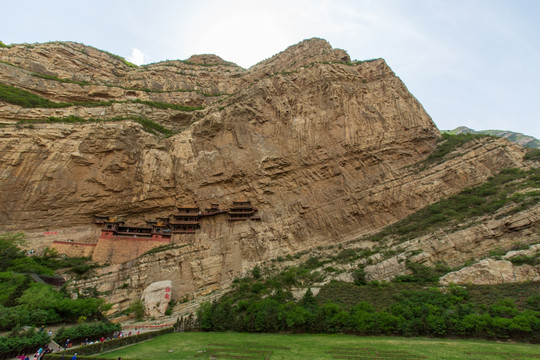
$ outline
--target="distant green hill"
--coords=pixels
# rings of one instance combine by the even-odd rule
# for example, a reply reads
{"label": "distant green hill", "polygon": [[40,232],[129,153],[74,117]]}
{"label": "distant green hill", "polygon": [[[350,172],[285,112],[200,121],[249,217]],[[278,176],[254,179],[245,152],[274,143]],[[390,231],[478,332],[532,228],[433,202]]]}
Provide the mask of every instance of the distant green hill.
{"label": "distant green hill", "polygon": [[532,148],[540,148],[540,140],[530,136],[515,132],[504,130],[484,130],[476,131],[465,126],[461,126],[453,130],[441,130],[441,132],[446,133],[454,134],[455,135],[464,133],[483,134],[506,138],[510,141],[518,144],[525,147]]}

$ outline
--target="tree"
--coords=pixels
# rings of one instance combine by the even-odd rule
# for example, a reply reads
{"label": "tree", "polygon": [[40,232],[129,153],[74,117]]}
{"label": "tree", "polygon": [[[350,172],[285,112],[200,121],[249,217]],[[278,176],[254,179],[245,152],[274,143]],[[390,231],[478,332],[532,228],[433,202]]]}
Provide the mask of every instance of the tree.
{"label": "tree", "polygon": [[364,285],[367,283],[366,280],[366,276],[365,272],[364,267],[361,267],[353,271],[353,274],[354,284],[359,285]]}
{"label": "tree", "polygon": [[129,309],[128,309],[130,313],[134,313],[135,318],[138,322],[144,319],[145,311],[144,305],[142,301],[140,299],[136,299],[130,306]]}
{"label": "tree", "polygon": [[197,317],[199,320],[200,324],[200,328],[204,330],[209,331],[213,329],[213,317],[212,304],[209,302],[205,302],[200,305],[200,306],[197,312]]}
{"label": "tree", "polygon": [[297,329],[305,327],[307,320],[309,316],[309,312],[301,306],[299,306],[293,302],[289,302],[284,305],[285,319],[286,324],[289,329]]}
{"label": "tree", "polygon": [[317,302],[311,290],[311,288],[308,288],[308,289],[301,300],[300,303],[303,307],[309,310],[313,310],[317,308]]}
{"label": "tree", "polygon": [[25,236],[21,231],[16,233],[6,233],[0,234],[0,271],[4,271],[9,268],[14,260],[25,257],[21,251],[20,247],[25,244]]}
{"label": "tree", "polygon": [[252,275],[254,279],[260,279],[261,277],[261,270],[259,266],[257,264],[252,270]]}
{"label": "tree", "polygon": [[33,283],[23,294],[18,300],[19,304],[28,309],[54,309],[58,307],[58,305],[62,299],[62,295],[54,290],[51,286],[37,283]]}

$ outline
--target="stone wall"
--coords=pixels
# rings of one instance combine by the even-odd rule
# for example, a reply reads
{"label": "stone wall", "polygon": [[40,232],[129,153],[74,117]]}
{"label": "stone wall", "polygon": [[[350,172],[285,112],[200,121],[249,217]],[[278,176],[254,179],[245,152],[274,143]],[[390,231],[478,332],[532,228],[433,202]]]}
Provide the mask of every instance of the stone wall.
{"label": "stone wall", "polygon": [[135,259],[146,252],[154,248],[170,243],[170,239],[158,239],[139,237],[123,237],[119,236],[105,237],[101,236],[92,255],[92,260],[99,263],[119,264],[128,261]]}
{"label": "stone wall", "polygon": [[97,244],[95,243],[86,243],[63,241],[53,241],[51,248],[55,250],[60,254],[65,255],[69,257],[91,257]]}

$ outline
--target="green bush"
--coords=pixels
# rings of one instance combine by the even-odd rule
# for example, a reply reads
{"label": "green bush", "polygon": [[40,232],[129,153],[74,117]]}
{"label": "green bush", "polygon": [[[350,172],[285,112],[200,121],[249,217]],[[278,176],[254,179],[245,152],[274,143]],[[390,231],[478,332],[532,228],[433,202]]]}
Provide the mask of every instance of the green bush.
{"label": "green bush", "polygon": [[362,267],[353,271],[353,276],[354,284],[359,285],[363,285],[367,284],[365,271],[363,267]]}
{"label": "green bush", "polygon": [[30,284],[24,283],[25,288],[14,297],[11,295],[5,305],[9,305],[9,307],[0,306],[0,330],[8,330],[17,326],[48,324],[53,324],[62,321],[74,321],[83,316],[90,318],[95,318],[99,316],[99,312],[103,305],[103,300],[96,298],[84,298],[72,299],[54,290],[51,286],[35,283]]}
{"label": "green bush", "polygon": [[136,299],[129,307],[127,310],[127,314],[133,313],[137,321],[140,321],[144,319],[145,312],[144,305],[140,299]]}
{"label": "green bush", "polygon": [[[208,331],[272,332],[287,331],[300,331],[332,333],[341,332],[371,335],[382,334],[391,334],[407,336],[471,336],[504,339],[510,338],[535,342],[540,341],[540,337],[536,335],[540,328],[540,312],[530,309],[520,310],[513,301],[500,299],[488,306],[478,304],[473,301],[465,288],[451,285],[448,289],[441,291],[436,288],[425,290],[406,290],[394,296],[394,302],[384,308],[375,309],[371,302],[361,301],[349,309],[331,301],[319,304],[309,289],[299,302],[295,303],[289,299],[267,298],[253,296],[237,299],[227,296],[211,304],[207,302],[201,306],[198,313],[201,329]],[[418,268],[415,275],[430,279],[433,269]],[[374,297],[373,301],[380,307],[380,297]],[[530,303],[535,307],[537,302],[534,297]],[[362,287],[363,292],[369,291],[369,287]]]}
{"label": "green bush", "polygon": [[71,343],[76,343],[83,342],[86,338],[92,341],[98,340],[102,337],[112,337],[113,333],[121,330],[121,325],[117,324],[100,322],[95,324],[83,324],[70,328],[65,328],[63,327],[59,329],[54,337],[54,341],[62,346],[69,338]]}
{"label": "green bush", "polygon": [[170,136],[175,134],[176,133],[151,120],[143,118],[133,118],[131,119],[135,121],[142,125],[144,130],[148,132],[156,135],[158,134],[162,134],[166,136]]}
{"label": "green bush", "polygon": [[5,271],[9,269],[15,260],[25,258],[24,252],[20,248],[25,242],[24,234],[19,232],[20,233],[4,233],[0,234],[0,271]]}
{"label": "green bush", "polygon": [[132,101],[131,102],[144,104],[155,108],[166,109],[171,109],[189,112],[204,109],[204,107],[195,107],[177,104],[151,101],[146,101],[138,99]]}
{"label": "green bush", "polygon": [[257,264],[252,270],[252,277],[255,279],[260,279],[261,277],[261,270],[259,266]]}
{"label": "green bush", "polygon": [[438,278],[451,270],[442,264],[438,264],[433,268],[417,263],[407,260],[406,264],[407,268],[413,273],[410,275],[400,275],[395,277],[392,281],[397,282],[436,282],[440,279]]}
{"label": "green bush", "polygon": [[16,305],[16,299],[21,296],[25,289],[29,286],[30,280],[27,275],[19,274],[15,274],[10,271],[8,272],[0,272],[0,305],[7,306],[12,306]]}
{"label": "green bush", "polygon": [[18,105],[25,108],[62,108],[66,107],[73,106],[73,104],[67,103],[57,103],[16,87],[0,83],[0,99],[6,102],[11,104]]}
{"label": "green bush", "polygon": [[540,161],[540,149],[528,149],[527,152],[524,157],[525,160]]}
{"label": "green bush", "polygon": [[15,336],[6,336],[0,337],[0,358],[7,359],[12,358],[23,353],[30,353],[35,352],[37,348],[42,347],[49,343],[50,339],[46,332],[37,332],[33,329],[29,329],[28,331],[20,333]]}
{"label": "green bush", "polygon": [[86,123],[93,122],[114,121],[131,120],[136,122],[142,125],[144,130],[145,131],[155,135],[162,134],[160,135],[171,136],[175,134],[175,132],[171,130],[166,128],[160,124],[153,121],[145,118],[133,117],[117,117],[109,119],[101,119],[91,118],[87,119],[72,115],[65,117],[49,117],[45,119],[31,120],[22,120],[18,122],[19,124],[34,123]]}
{"label": "green bush", "polygon": [[61,317],[53,310],[36,309],[32,310],[20,306],[12,307],[6,307],[0,306],[0,331],[6,331],[12,329],[18,326],[28,325],[33,326],[37,326],[45,324],[57,323],[61,321]]}
{"label": "green bush", "polygon": [[525,264],[533,266],[539,265],[540,263],[540,251],[537,251],[536,253],[529,256],[525,255],[520,255],[513,257],[509,259],[514,265],[521,265]]}
{"label": "green bush", "polygon": [[526,303],[528,308],[536,311],[540,311],[540,294],[538,295],[533,295],[528,298]]}

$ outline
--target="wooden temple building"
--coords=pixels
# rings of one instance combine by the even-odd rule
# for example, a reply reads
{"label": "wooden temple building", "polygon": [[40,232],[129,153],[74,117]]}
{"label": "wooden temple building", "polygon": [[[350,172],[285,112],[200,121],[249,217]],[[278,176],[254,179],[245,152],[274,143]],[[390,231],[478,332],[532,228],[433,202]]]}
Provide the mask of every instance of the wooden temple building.
{"label": "wooden temple building", "polygon": [[253,207],[250,200],[245,199],[241,199],[243,200],[233,202],[232,206],[228,212],[228,221],[233,222],[233,221],[256,220],[261,220],[259,216],[255,215],[258,209]]}
{"label": "wooden temple building", "polygon": [[211,226],[215,223],[228,222],[233,226],[236,222],[259,220],[258,211],[248,199],[239,199],[233,202],[229,209],[221,209],[218,204],[214,203],[202,210],[198,205],[185,205],[177,207],[177,212],[167,217],[159,217],[155,220],[147,221],[143,226],[128,225],[124,220],[108,215],[95,215],[95,222],[97,228],[93,230],[100,234],[97,241],[86,242],[62,241],[53,241],[53,246],[59,253],[71,256],[91,256],[93,260],[99,263],[117,264],[135,259],[152,249],[161,246],[180,240],[178,238],[188,237],[200,230],[202,226]]}
{"label": "wooden temple building", "polygon": [[212,204],[211,204],[209,208],[207,208],[202,212],[201,213],[201,217],[208,217],[215,216],[221,214],[227,213],[227,210],[223,210],[219,208],[219,204],[214,203]]}
{"label": "wooden temple building", "polygon": [[103,225],[101,232],[100,238],[112,238],[116,237],[129,238],[145,240],[170,240],[172,234],[168,224],[168,217],[165,224],[164,218],[159,218],[155,221],[147,221],[147,226],[141,227],[125,225],[125,221],[112,218],[106,220],[98,219],[96,216],[96,224],[102,223]]}
{"label": "wooden temple building", "polygon": [[178,211],[177,213],[173,214],[173,218],[170,222],[171,229],[173,233],[184,234],[192,234],[196,232],[200,227],[200,223],[201,213],[199,207],[195,205],[187,205],[185,206],[177,207]]}
{"label": "wooden temple building", "polygon": [[100,238],[106,238],[110,239],[120,237],[124,239],[130,238],[135,239],[162,240],[166,240],[170,241],[173,234],[195,234],[201,227],[201,220],[223,214],[227,216],[227,221],[232,222],[250,220],[261,220],[259,216],[256,214],[258,210],[252,206],[251,201],[244,199],[233,202],[232,206],[228,209],[220,209],[219,204],[213,203],[202,211],[197,205],[185,205],[177,207],[177,212],[168,217],[160,217],[151,221],[146,221],[146,226],[130,226],[126,225],[125,221],[104,215],[95,215],[95,224],[102,226]]}

